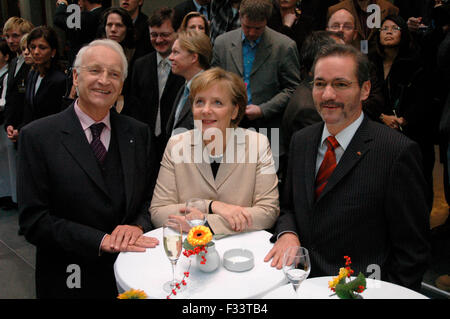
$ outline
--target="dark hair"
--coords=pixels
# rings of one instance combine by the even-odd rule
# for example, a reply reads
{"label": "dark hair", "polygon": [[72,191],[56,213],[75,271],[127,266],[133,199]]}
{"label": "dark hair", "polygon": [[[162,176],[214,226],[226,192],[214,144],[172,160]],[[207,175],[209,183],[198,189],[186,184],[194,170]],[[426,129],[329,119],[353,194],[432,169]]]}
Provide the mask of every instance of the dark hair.
{"label": "dark hair", "polygon": [[302,45],[300,52],[300,61],[302,77],[303,79],[310,72],[315,58],[317,54],[322,47],[326,45],[330,45],[337,44],[333,38],[334,37],[342,38],[342,32],[340,36],[333,32],[329,31],[313,31],[305,40]]}
{"label": "dark hair", "polygon": [[347,56],[352,57],[355,62],[356,66],[356,74],[359,86],[362,87],[363,83],[370,79],[370,63],[367,57],[351,45],[334,44],[332,45],[327,45],[321,48],[317,54],[313,64],[312,69],[313,75],[314,73],[316,64],[320,59],[332,56]]}
{"label": "dark hair", "polygon": [[[401,37],[399,45],[399,51],[397,55],[402,56],[409,53],[412,50],[418,49],[417,48],[416,44],[408,28],[408,26],[404,19],[400,16],[392,15],[388,16],[382,21],[381,26],[388,20],[393,22],[400,27]],[[379,55],[384,58],[385,54],[384,53],[384,48],[380,42],[380,32],[377,32],[376,37],[376,50]]]}
{"label": "dark hair", "polygon": [[38,26],[32,30],[28,35],[27,40],[27,47],[29,48],[33,40],[43,38],[49,45],[52,50],[56,49],[54,57],[51,59],[51,63],[50,68],[52,68],[56,66],[60,67],[59,62],[59,43],[57,34],[54,29],[48,26]]}
{"label": "dark hair", "polygon": [[241,17],[245,17],[251,21],[268,21],[271,17],[273,6],[272,1],[268,0],[243,0],[240,5],[239,13]]}
{"label": "dark hair", "polygon": [[176,31],[175,23],[174,19],[175,11],[176,10],[166,7],[162,7],[153,11],[152,15],[149,17],[148,22],[148,26],[151,27],[155,27],[153,26],[159,27],[167,20],[169,20],[174,30]]}
{"label": "dark hair", "polygon": [[8,55],[8,63],[15,55],[16,54],[12,52],[7,44],[7,43],[4,39],[0,39],[0,51],[4,56]]}
{"label": "dark hair", "polygon": [[102,24],[103,28],[102,29],[103,37],[107,38],[106,37],[106,27],[108,16],[111,14],[118,14],[121,18],[122,22],[126,28],[126,34],[124,40],[120,44],[125,48],[135,48],[135,28],[131,17],[128,12],[124,9],[119,7],[113,7],[115,8],[110,8],[106,10],[103,14]]}
{"label": "dark hair", "polygon": [[180,31],[184,31],[187,30],[187,26],[189,22],[192,18],[198,17],[202,19],[204,23],[205,27],[205,34],[209,36],[210,32],[210,27],[207,18],[202,14],[199,12],[194,11],[187,13],[184,17],[181,23],[180,30]]}

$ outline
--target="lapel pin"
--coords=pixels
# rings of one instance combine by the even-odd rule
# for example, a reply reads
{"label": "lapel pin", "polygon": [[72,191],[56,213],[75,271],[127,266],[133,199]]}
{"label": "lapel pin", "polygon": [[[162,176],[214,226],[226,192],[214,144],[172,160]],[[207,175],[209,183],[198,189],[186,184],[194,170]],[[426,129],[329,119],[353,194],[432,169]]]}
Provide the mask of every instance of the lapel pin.
{"label": "lapel pin", "polygon": [[359,151],[356,152],[358,156],[361,156],[361,152]]}
{"label": "lapel pin", "polygon": [[132,143],[135,141],[132,139],[131,138],[129,142]]}

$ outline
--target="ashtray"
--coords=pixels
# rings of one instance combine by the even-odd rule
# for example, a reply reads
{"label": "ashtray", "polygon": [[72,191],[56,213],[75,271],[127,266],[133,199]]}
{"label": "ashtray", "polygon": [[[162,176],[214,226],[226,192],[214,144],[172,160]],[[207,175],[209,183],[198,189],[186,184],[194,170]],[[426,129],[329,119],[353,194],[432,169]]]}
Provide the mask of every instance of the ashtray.
{"label": "ashtray", "polygon": [[253,254],[250,250],[244,249],[232,249],[225,252],[223,256],[223,266],[230,271],[237,272],[242,272],[250,270],[254,267],[254,258]]}

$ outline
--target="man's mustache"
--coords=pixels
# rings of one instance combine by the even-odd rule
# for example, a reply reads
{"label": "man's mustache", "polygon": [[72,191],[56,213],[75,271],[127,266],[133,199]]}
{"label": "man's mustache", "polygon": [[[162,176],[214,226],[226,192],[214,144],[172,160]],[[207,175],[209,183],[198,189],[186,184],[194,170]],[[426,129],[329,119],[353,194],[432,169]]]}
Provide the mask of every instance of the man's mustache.
{"label": "man's mustache", "polygon": [[321,108],[326,107],[338,107],[343,108],[344,106],[344,104],[342,103],[331,101],[324,101],[319,104]]}

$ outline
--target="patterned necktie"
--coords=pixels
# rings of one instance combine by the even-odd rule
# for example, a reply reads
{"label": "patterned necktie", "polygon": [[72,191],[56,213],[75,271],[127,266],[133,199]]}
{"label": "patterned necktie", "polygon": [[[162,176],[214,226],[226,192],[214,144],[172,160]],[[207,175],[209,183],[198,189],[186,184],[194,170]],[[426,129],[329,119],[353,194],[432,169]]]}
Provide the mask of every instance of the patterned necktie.
{"label": "patterned necktie", "polygon": [[160,102],[168,77],[170,70],[170,66],[169,64],[166,60],[162,59],[158,68],[158,80],[159,98],[157,114],[157,116],[155,124],[155,136],[159,136],[161,133],[161,117]]}
{"label": "patterned necktie", "polygon": [[315,198],[318,198],[325,187],[327,183],[329,178],[333,172],[336,166],[336,159],[335,150],[339,145],[338,141],[336,140],[334,136],[330,136],[326,139],[327,145],[327,150],[316,177],[315,190]]}
{"label": "patterned necktie", "polygon": [[105,124],[101,122],[101,123],[94,124],[90,126],[91,131],[93,139],[90,145],[96,157],[100,164],[103,164],[107,154],[107,151],[100,139],[100,136]]}

